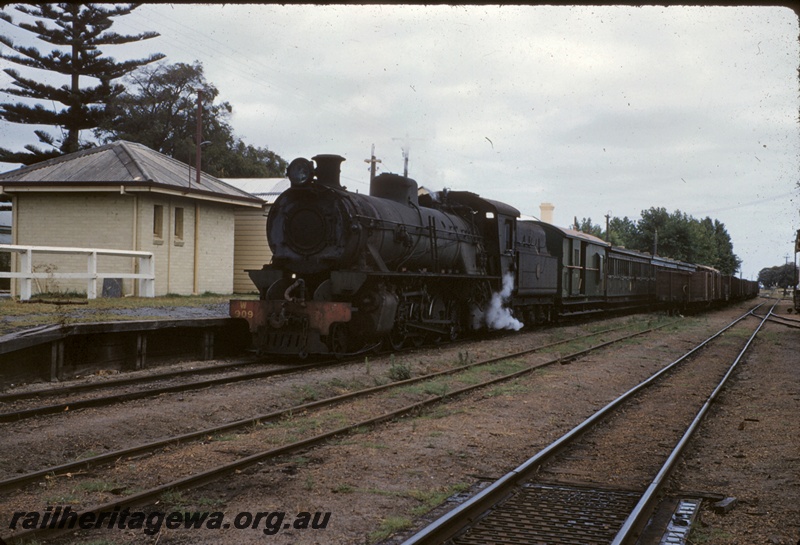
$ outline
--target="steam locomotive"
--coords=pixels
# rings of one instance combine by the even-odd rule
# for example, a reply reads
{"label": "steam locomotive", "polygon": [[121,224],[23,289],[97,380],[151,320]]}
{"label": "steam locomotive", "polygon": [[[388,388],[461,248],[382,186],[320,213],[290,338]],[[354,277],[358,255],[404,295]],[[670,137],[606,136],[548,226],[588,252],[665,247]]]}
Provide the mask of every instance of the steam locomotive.
{"label": "steam locomotive", "polygon": [[519,329],[525,324],[545,323],[560,316],[663,304],[674,308],[708,304],[757,295],[757,284],[722,275],[712,269],[615,247],[595,236],[533,220],[522,219],[517,208],[464,191],[447,191],[420,194],[418,184],[408,177],[385,173],[371,179],[369,196],[348,191],[340,184],[341,155],[318,155],[309,160],[300,157],[291,162],[286,173],[292,185],[277,198],[268,215],[267,238],[273,254],[272,263],[248,272],[259,293],[259,300],[232,300],[229,315],[248,320],[255,347],[263,354],[323,354],[341,356],[371,350],[383,343],[393,348],[454,339],[482,329]]}

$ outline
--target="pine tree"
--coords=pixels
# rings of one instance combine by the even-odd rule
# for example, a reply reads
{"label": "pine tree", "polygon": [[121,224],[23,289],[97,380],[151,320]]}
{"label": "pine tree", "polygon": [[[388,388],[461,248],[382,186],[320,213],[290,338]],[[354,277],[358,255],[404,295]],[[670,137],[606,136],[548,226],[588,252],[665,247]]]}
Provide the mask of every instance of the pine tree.
{"label": "pine tree", "polygon": [[121,139],[136,142],[188,164],[195,165],[196,106],[199,90],[203,98],[202,140],[210,144],[202,153],[201,170],[216,177],[283,177],[288,163],[269,149],[246,144],[235,135],[229,120],[233,107],[228,101],[217,102],[219,92],[215,86],[206,80],[202,64],[197,60],[193,64],[179,63],[169,65],[160,63],[140,68],[126,78],[127,90],[116,99],[109,109],[110,115],[94,132],[104,143]]}
{"label": "pine tree", "polygon": [[[0,34],[0,42],[20,55],[0,53],[0,57],[18,65],[68,76],[70,82],[60,87],[25,77],[15,69],[8,68],[3,71],[13,79],[12,87],[0,90],[14,96],[65,105],[60,109],[49,109],[41,104],[32,105],[28,102],[0,103],[0,118],[13,123],[60,126],[63,136],[59,140],[46,131],[34,130],[40,142],[52,148],[43,150],[33,145],[25,145],[26,152],[14,152],[0,147],[0,162],[30,164],[92,146],[79,140],[80,131],[98,127],[106,114],[108,104],[124,91],[124,86],[112,82],[141,66],[162,59],[164,54],[153,54],[147,58],[118,62],[102,53],[100,46],[124,44],[157,37],[159,33],[145,32],[134,35],[121,35],[109,30],[113,23],[112,18],[129,14],[141,4],[108,5],[94,4],[59,3],[55,4],[17,5],[16,10],[37,20],[33,24],[23,21],[16,23],[8,13],[0,12],[0,19],[19,28],[35,34],[37,38],[56,47],[47,54],[36,48],[14,43],[9,37]],[[81,77],[92,78],[100,82],[94,86],[80,87]]]}

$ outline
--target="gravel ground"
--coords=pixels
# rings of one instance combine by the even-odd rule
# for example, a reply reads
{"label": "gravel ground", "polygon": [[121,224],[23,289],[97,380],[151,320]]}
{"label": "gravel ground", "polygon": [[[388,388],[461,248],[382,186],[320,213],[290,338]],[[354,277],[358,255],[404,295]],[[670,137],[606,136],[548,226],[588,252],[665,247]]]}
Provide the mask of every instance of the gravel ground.
{"label": "gravel ground", "polygon": [[[275,535],[265,535],[266,518],[257,529],[179,530],[164,528],[150,537],[139,530],[94,530],[61,542],[88,543],[106,538],[107,543],[209,544],[216,543],[346,544],[393,543],[427,523],[426,513],[453,493],[465,492],[485,478],[496,478],[509,471],[624,391],[749,308],[744,304],[678,321],[678,325],[568,364],[547,368],[508,383],[454,399],[422,413],[352,435],[280,461],[262,464],[197,490],[165,498],[155,509],[223,512],[229,521],[238,513],[286,512],[285,522],[294,521],[297,514],[305,512],[330,515],[324,529],[277,528]],[[720,400],[672,482],[674,490],[700,490],[738,497],[740,503],[727,515],[714,515],[705,509],[694,543],[795,545],[800,537],[800,455],[797,412],[800,399],[797,331],[770,323],[765,337],[734,376],[730,391]],[[13,451],[14,457],[40,457],[50,435],[60,447],[77,455],[93,441],[122,443],[197,425],[201,421],[224,420],[281,402],[308,387],[288,380],[203,391],[175,400],[135,403],[112,414],[89,414],[89,420],[74,417],[36,423]],[[353,368],[327,371],[316,379],[322,384],[354,374],[377,376],[400,363],[414,369],[430,368],[461,357],[465,347],[444,347],[377,359]],[[471,344],[469,352],[472,359],[529,346],[580,330],[572,326]],[[0,428],[22,438],[25,426]],[[220,447],[233,451],[235,441]],[[0,529],[9,525],[1,516]],[[648,321],[649,315],[631,319]]]}
{"label": "gravel ground", "polygon": [[[128,319],[134,318],[149,319],[186,319],[210,317],[218,317],[223,318],[228,317],[228,303],[216,303],[202,306],[191,307],[187,306],[144,307],[132,308],[89,309],[78,306],[62,307],[58,312],[54,311],[52,314],[64,317],[68,321],[76,323],[83,323],[96,321],[100,315],[104,321],[109,316],[116,316]],[[7,317],[11,321],[24,319],[25,316]]]}
{"label": "gravel ground", "polygon": [[0,314],[0,337],[32,328],[50,325],[113,321],[118,320],[146,320],[212,318],[227,318],[229,314],[229,305],[227,301],[192,305],[171,304],[131,308],[115,308],[106,300],[102,300],[103,306],[76,304],[25,304],[3,301]]}
{"label": "gravel ground", "polygon": [[[712,491],[738,500],[736,506],[726,514],[716,514],[707,503],[701,513],[701,523],[694,532],[695,543],[710,543],[724,545],[748,545],[755,544],[790,545],[800,544],[800,412],[800,331],[775,323],[768,323],[728,389],[723,391],[684,457],[684,461],[672,480],[672,492],[677,495],[686,490]],[[780,314],[785,317],[787,305],[782,305]]]}

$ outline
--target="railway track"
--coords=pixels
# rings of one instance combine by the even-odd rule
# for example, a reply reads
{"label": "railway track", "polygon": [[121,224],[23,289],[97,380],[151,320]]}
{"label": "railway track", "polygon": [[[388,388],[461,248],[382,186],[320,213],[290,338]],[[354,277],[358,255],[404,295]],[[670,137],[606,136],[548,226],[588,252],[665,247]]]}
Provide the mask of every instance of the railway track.
{"label": "railway track", "polygon": [[[0,422],[11,422],[39,416],[62,413],[90,407],[103,407],[138,399],[153,397],[168,393],[184,392],[239,382],[268,378],[282,375],[306,372],[323,366],[348,363],[343,361],[330,360],[299,365],[295,364],[267,364],[268,369],[256,371],[234,373],[226,376],[210,379],[185,382],[158,387],[152,385],[157,382],[194,375],[194,370],[185,370],[149,375],[142,377],[113,380],[87,384],[75,385],[47,390],[39,390],[31,394],[17,393],[0,396],[0,403],[13,403],[26,405],[44,397],[68,396],[74,393],[90,392],[107,389],[118,389],[130,386],[143,386],[138,390],[118,392],[81,399],[69,399],[44,405],[17,408],[0,413]],[[258,364],[248,359],[224,365],[203,367],[201,373],[208,373],[234,371],[244,366]]]}
{"label": "railway track", "polygon": [[[649,518],[666,480],[692,435],[772,312],[768,312],[744,343],[734,349],[730,340],[741,333],[722,336],[753,314],[751,310],[655,374],[613,401],[518,467],[403,542],[408,545],[493,543],[497,545],[525,543],[592,545],[620,545],[633,543]],[[703,352],[703,365],[686,366],[687,359],[700,357],[699,350],[716,342],[714,354],[726,353],[725,359]],[[633,459],[635,471],[619,468],[620,460],[629,464]],[[690,511],[700,505],[698,500],[694,507],[686,502],[681,508]]]}
{"label": "railway track", "polygon": [[261,363],[253,358],[241,358],[229,363],[200,366],[187,369],[148,373],[140,376],[116,378],[84,383],[78,382],[61,386],[40,388],[23,391],[8,392],[0,394],[0,403],[7,403],[67,395],[80,392],[84,392],[146,383],[158,380],[162,380],[202,374],[209,374]]}
{"label": "railway track", "polygon": [[[206,459],[199,453],[215,449],[212,435],[238,428],[247,429],[246,440],[236,448],[233,456],[208,456],[215,460],[227,459],[212,469],[196,467],[173,479],[134,494],[124,494],[113,502],[86,508],[85,512],[100,512],[120,506],[140,505],[155,501],[165,492],[196,487],[252,465],[315,445],[335,437],[423,409],[452,397],[517,377],[548,365],[559,364],[633,337],[653,332],[655,328],[647,328],[529,366],[513,364],[503,368],[503,362],[565,343],[575,343],[573,339],[536,347],[524,351],[470,363],[440,372],[363,390],[349,394],[289,408],[220,427],[202,430],[180,437],[167,438],[159,442],[101,456],[8,479],[0,484],[5,490],[18,489],[25,484],[44,479],[51,495],[60,478],[67,474],[72,488],[82,472],[96,473],[96,469],[109,462],[136,457],[136,477],[149,470],[140,466],[150,458],[143,454],[170,445],[205,437],[205,441],[191,445],[188,454],[167,454],[185,458]],[[441,393],[433,387],[423,395],[412,394],[392,400],[391,396],[375,397],[382,392],[407,389],[416,384],[434,385],[448,375],[453,382]],[[361,404],[359,416],[344,424],[323,410],[344,401]],[[478,368],[483,368],[481,381],[474,383],[471,375],[468,385],[458,384],[459,376],[463,379]],[[123,491],[131,488],[132,474],[126,477],[112,476]],[[30,531],[7,537],[7,541],[33,538],[43,531]],[[173,458],[153,456],[153,466],[171,467]],[[308,430],[304,437],[292,441],[291,433],[299,429]],[[603,334],[608,334],[612,330],[604,330],[585,336],[584,340]],[[376,415],[375,406],[388,409]],[[115,464],[112,473],[117,473],[122,464]],[[263,444],[275,445],[265,451]],[[416,396],[424,399],[409,403]],[[137,482],[137,486],[144,487],[145,483]]]}
{"label": "railway track", "polygon": [[[289,374],[305,372],[326,366],[341,365],[361,361],[359,357],[317,360],[311,363],[299,364],[295,361],[283,363],[265,363],[248,356],[226,364],[208,365],[196,368],[154,373],[133,377],[129,377],[18,392],[0,394],[0,422],[10,422],[88,408],[105,407],[129,401],[148,398],[170,393],[185,392],[250,380],[254,380]],[[163,386],[153,386],[158,382],[179,380],[199,375],[233,371],[231,375],[210,379],[185,382]],[[92,393],[110,389],[118,390],[108,394],[79,399],[68,397],[77,394]],[[240,368],[256,365],[269,367],[264,370],[237,373]],[[38,404],[40,400],[59,397],[67,398],[56,402]],[[400,352],[410,351],[420,347],[407,347]],[[126,388],[137,386],[142,388],[130,391]],[[467,340],[450,343],[453,347]],[[11,409],[1,409],[7,404]]]}

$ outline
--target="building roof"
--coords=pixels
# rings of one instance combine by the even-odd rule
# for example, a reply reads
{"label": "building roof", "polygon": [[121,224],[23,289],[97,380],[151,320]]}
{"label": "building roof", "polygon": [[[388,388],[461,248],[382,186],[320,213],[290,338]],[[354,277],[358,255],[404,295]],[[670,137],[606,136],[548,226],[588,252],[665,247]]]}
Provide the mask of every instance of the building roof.
{"label": "building roof", "polygon": [[583,240],[589,243],[600,246],[609,247],[612,246],[607,242],[593,235],[572,229],[559,227],[546,222],[538,221],[534,223],[537,223],[543,227],[546,232],[554,234],[560,237],[563,237]]}
{"label": "building roof", "polygon": [[260,198],[267,204],[272,204],[280,194],[290,187],[290,181],[286,178],[224,178],[223,181],[238,188],[239,189]]}
{"label": "building roof", "polygon": [[196,170],[191,166],[155,151],[141,144],[120,140],[109,144],[66,155],[0,174],[0,191],[8,193],[27,191],[86,191],[87,187],[98,191],[147,192],[179,194],[199,199],[219,201],[252,206],[263,204],[263,200],[205,173],[201,172],[200,183],[196,183]]}

